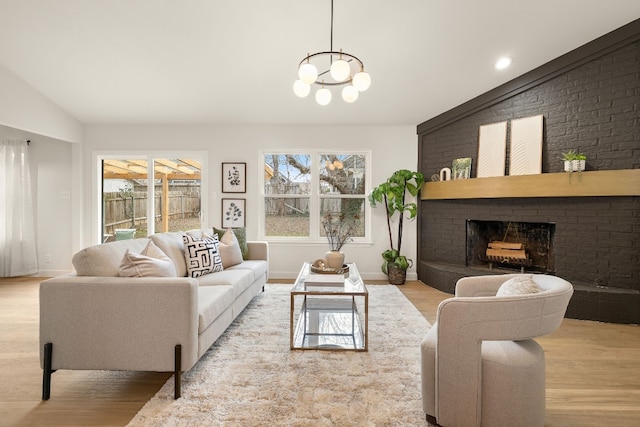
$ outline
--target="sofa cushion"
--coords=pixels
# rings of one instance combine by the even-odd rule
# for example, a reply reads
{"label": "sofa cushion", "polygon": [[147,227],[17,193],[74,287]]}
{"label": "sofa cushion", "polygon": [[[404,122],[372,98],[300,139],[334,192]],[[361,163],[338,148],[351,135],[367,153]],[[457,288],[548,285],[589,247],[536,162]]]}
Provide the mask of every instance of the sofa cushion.
{"label": "sofa cushion", "polygon": [[198,332],[199,334],[206,330],[225,310],[231,306],[235,298],[233,290],[231,286],[222,286],[212,286],[200,287],[198,290]]}
{"label": "sofa cushion", "polygon": [[530,275],[528,276],[519,276],[509,279],[503,283],[497,291],[496,296],[511,296],[529,294],[538,293],[542,290]]}
{"label": "sofa cushion", "polygon": [[222,260],[223,266],[225,269],[243,262],[243,258],[237,237],[235,235],[232,229],[228,229],[219,240],[219,248]]}
{"label": "sofa cushion", "polygon": [[228,268],[228,270],[248,270],[252,272],[253,279],[254,281],[260,277],[267,274],[268,268],[268,262],[263,260],[246,260],[241,263]]}
{"label": "sofa cushion", "polygon": [[187,267],[188,277],[195,278],[215,272],[219,272],[223,270],[222,260],[221,260],[218,247],[219,246],[217,236],[212,238],[204,237],[199,239],[186,234],[183,235],[184,249],[184,255]]}
{"label": "sofa cushion", "polygon": [[[249,251],[246,234],[246,228],[242,227],[234,228],[233,231],[238,241],[242,254],[243,259],[248,259]],[[220,237],[224,235],[226,230],[214,227],[212,231]]]}
{"label": "sofa cushion", "polygon": [[187,271],[184,252],[183,232],[166,232],[164,233],[158,233],[149,237],[159,249],[160,249],[173,261],[176,268],[177,277],[183,277],[187,275]]}
{"label": "sofa cushion", "polygon": [[150,239],[148,244],[140,254],[127,249],[120,265],[119,275],[122,277],[176,277],[176,271],[175,266],[171,259],[154,244]]}
{"label": "sofa cushion", "polygon": [[244,291],[250,287],[253,282],[253,273],[249,270],[225,270],[223,271],[205,275],[197,278],[198,283],[200,287],[209,286],[229,285],[233,288],[234,294],[234,299],[241,295]]}
{"label": "sofa cushion", "polygon": [[73,256],[72,263],[78,276],[119,277],[120,264],[125,253],[128,250],[139,252],[143,251],[149,241],[148,237],[128,240],[118,241],[101,244],[82,249]]}

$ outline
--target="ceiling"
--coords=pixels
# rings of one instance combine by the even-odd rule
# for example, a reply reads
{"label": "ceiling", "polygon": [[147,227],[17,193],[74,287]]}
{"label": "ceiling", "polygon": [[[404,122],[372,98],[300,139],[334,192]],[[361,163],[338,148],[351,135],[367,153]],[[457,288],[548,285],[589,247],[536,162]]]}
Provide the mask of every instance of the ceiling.
{"label": "ceiling", "polygon": [[[311,96],[301,100],[291,92],[299,61],[307,54],[330,49],[330,0],[217,1],[213,0],[0,0],[0,63],[83,123],[128,124],[370,124],[415,125],[435,116],[640,17],[639,0],[482,0],[400,0],[394,1],[334,0],[334,47],[360,57],[372,78],[372,87],[353,104],[344,103],[337,93],[329,106],[318,106]],[[510,69],[495,71],[492,63],[503,54],[514,58]]]}

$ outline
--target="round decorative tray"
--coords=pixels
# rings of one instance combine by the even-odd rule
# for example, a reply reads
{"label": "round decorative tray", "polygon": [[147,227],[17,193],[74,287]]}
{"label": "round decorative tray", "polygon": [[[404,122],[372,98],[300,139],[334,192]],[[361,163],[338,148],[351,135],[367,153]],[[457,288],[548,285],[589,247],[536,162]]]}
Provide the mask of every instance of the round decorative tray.
{"label": "round decorative tray", "polygon": [[347,264],[343,264],[343,267],[337,269],[324,266],[323,263],[318,263],[314,262],[310,267],[310,272],[318,274],[345,274],[345,275],[349,273],[349,267]]}

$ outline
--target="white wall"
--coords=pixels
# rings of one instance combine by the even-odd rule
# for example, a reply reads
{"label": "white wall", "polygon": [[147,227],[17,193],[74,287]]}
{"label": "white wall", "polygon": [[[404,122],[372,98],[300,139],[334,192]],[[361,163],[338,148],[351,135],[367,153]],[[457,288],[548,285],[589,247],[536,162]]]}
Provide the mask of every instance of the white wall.
{"label": "white wall", "polygon": [[[81,161],[84,166],[81,181],[83,185],[81,197],[83,205],[81,247],[96,243],[96,237],[94,220],[97,215],[92,191],[97,169],[95,161],[96,153],[108,151],[202,151],[208,153],[209,174],[208,178],[209,204],[202,209],[205,216],[204,226],[220,226],[221,162],[247,162],[247,193],[242,195],[247,201],[247,231],[249,239],[256,239],[258,234],[259,174],[262,167],[258,158],[259,151],[265,149],[321,148],[340,150],[370,150],[372,154],[372,183],[376,186],[397,169],[404,168],[415,170],[417,166],[417,138],[414,126],[126,126],[88,125],[85,130],[85,139],[82,145]],[[347,262],[356,262],[364,278],[371,280],[386,278],[380,271],[382,260],[380,255],[388,246],[387,228],[383,209],[372,209],[372,245],[350,243],[343,247]],[[294,244],[271,243],[271,278],[294,278],[302,262],[322,258],[329,247],[325,244]],[[403,239],[403,252],[411,259],[416,259],[416,222],[408,222],[405,227]],[[410,269],[408,279],[416,279],[415,269]]]}
{"label": "white wall", "polygon": [[[220,225],[221,162],[246,162],[248,167],[247,210],[247,229],[249,238],[257,238],[259,193],[258,182],[258,152],[263,149],[322,148],[340,150],[370,150],[372,154],[372,184],[376,185],[383,181],[394,171],[401,168],[417,169],[417,138],[414,126],[137,126],[99,125],[85,126],[0,64],[0,136],[22,137],[32,140],[31,153],[37,211],[37,246],[41,276],[52,276],[72,270],[71,256],[82,247],[96,243],[93,177],[96,172],[95,151],[200,151],[208,153],[209,206],[203,209],[206,215],[205,225]],[[380,253],[389,247],[383,209],[374,209],[372,213],[372,244],[347,244],[343,249],[348,261],[356,262],[366,279],[385,279],[379,268],[381,261]],[[322,257],[328,248],[326,244],[293,245],[272,243],[271,248],[271,269],[273,278],[295,278],[300,263]],[[416,259],[416,228],[413,222],[405,225],[403,252],[411,259]],[[415,269],[410,269],[408,279],[416,279]],[[51,262],[43,262],[48,254]]]}
{"label": "white wall", "polygon": [[19,78],[4,66],[0,65],[0,120],[0,124],[8,127],[65,141],[76,142],[82,142],[83,127],[81,123],[47,98]]}
{"label": "white wall", "polygon": [[23,138],[31,141],[29,148],[30,167],[32,179],[32,190],[35,202],[36,238],[36,243],[39,271],[38,276],[53,276],[65,273],[72,269],[71,257],[73,253],[72,244],[73,232],[72,195],[72,146],[78,145],[7,127],[0,125],[0,138],[5,137]]}

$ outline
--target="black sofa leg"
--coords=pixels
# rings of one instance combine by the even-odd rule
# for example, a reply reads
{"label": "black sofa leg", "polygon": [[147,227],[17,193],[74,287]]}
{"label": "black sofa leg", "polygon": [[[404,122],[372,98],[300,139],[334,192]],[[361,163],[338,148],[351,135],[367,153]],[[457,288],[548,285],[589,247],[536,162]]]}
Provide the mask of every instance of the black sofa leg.
{"label": "black sofa leg", "polygon": [[46,343],[44,346],[43,381],[42,396],[42,400],[49,400],[50,396],[51,382],[51,375],[54,371],[51,369],[52,363],[52,343]]}
{"label": "black sofa leg", "polygon": [[174,376],[175,380],[174,391],[174,399],[177,399],[181,397],[181,345],[179,344],[175,346],[174,357]]}
{"label": "black sofa leg", "polygon": [[426,414],[426,421],[430,424],[434,426],[441,427],[437,422],[437,420],[435,417],[428,414]]}

